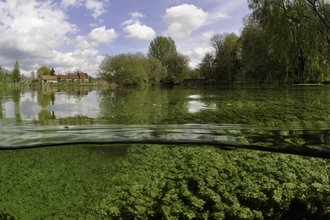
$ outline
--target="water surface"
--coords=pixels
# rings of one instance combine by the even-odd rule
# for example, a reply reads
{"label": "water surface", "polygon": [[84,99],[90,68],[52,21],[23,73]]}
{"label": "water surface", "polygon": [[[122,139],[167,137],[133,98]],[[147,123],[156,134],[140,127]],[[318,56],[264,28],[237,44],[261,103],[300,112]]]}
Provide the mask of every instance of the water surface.
{"label": "water surface", "polygon": [[[326,85],[311,86],[272,86],[174,87],[157,87],[102,89],[85,88],[75,89],[50,89],[43,91],[34,91],[15,88],[0,91],[0,145],[9,147],[28,146],[45,143],[83,142],[79,144],[24,150],[0,151],[0,219],[48,219],[52,218],[63,219],[161,219],[276,219],[289,219],[300,215],[305,218],[327,217],[327,208],[330,203],[329,166],[328,160],[282,154],[237,149],[234,145],[261,147],[267,150],[284,150],[291,153],[322,155],[329,155],[330,87]],[[140,144],[105,144],[109,142],[122,140],[146,141]],[[147,141],[171,141],[171,144],[150,145]],[[102,144],[91,144],[92,141],[105,142]],[[175,142],[188,143],[179,145]]]}

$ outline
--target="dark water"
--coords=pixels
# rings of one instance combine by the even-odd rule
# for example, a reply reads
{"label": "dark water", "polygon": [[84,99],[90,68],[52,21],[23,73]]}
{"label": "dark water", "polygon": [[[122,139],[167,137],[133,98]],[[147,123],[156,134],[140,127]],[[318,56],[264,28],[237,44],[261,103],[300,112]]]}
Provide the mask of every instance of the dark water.
{"label": "dark water", "polygon": [[[330,85],[308,86],[278,86],[274,87],[250,86],[205,87],[201,88],[183,87],[159,87],[100,89],[87,88],[73,89],[49,89],[45,91],[33,91],[16,88],[0,89],[0,144],[7,147],[28,146],[45,143],[74,142],[106,142],[127,140],[126,144],[81,144],[22,150],[0,151],[0,219],[98,219],[135,219],[264,219],[290,219],[295,212],[292,207],[306,207],[302,217],[319,218],[327,217],[328,198],[330,190],[328,171],[328,161],[307,157],[238,149],[245,146],[305,155],[327,156],[330,151],[328,134],[330,118]],[[134,145],[127,142],[132,140],[146,142]],[[163,141],[160,145],[151,145],[147,142]],[[170,144],[162,143],[170,140]],[[174,144],[178,142],[187,144]]]}

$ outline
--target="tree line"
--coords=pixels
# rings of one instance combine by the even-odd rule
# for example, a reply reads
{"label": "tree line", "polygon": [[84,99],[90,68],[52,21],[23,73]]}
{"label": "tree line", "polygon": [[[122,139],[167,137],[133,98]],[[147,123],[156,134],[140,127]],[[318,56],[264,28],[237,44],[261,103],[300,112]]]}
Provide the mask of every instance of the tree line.
{"label": "tree line", "polygon": [[233,33],[216,34],[212,38],[210,43],[212,46],[213,50],[205,55],[202,61],[199,65],[199,70],[202,76],[221,81],[231,83],[235,82],[254,83],[314,83],[319,82],[326,83],[330,82],[330,76],[329,72],[330,68],[329,52],[330,38],[330,5],[328,1],[318,0],[295,0],[291,1],[281,0],[248,0],[249,8],[253,11],[250,15],[245,17],[243,27],[240,37]]}
{"label": "tree line", "polygon": [[[330,83],[330,2],[323,0],[248,0],[248,5],[252,12],[244,18],[242,31],[239,36],[234,33],[215,34],[210,40],[211,50],[206,54],[196,69],[190,69],[189,64],[189,58],[177,51],[174,40],[169,37],[158,36],[150,43],[147,56],[141,53],[129,54],[121,54],[113,56],[106,56],[99,66],[98,73],[100,77],[109,83],[113,83],[121,85],[136,85],[149,83],[154,84],[176,84],[182,82],[186,78],[199,78],[212,79],[219,82],[230,83]],[[19,83],[21,75],[17,74],[15,66],[9,81]],[[55,72],[47,67],[40,68],[41,74],[50,75]],[[6,76],[1,71],[1,77]]]}
{"label": "tree line", "polygon": [[[204,78],[225,83],[269,83],[273,84],[284,83],[330,83],[330,75],[330,2],[322,0],[248,0],[248,5],[252,12],[244,18],[242,31],[239,36],[234,33],[215,34],[210,40],[211,50],[206,54],[196,69],[192,70],[188,65],[189,58],[177,52],[175,42],[169,37],[156,37],[150,44],[147,56],[139,54],[122,54],[115,56],[108,56],[104,59],[99,68],[99,75],[110,83],[129,85],[147,83],[167,83],[174,84],[179,83],[186,78]],[[133,63],[138,63],[139,68],[135,68]],[[156,66],[157,71],[150,71]]]}
{"label": "tree line", "polygon": [[20,71],[19,64],[18,60],[15,61],[14,67],[12,71],[10,71],[5,68],[1,66],[0,67],[0,84],[5,84],[10,83],[8,82],[15,83],[20,82],[23,76],[22,76]]}
{"label": "tree line", "polygon": [[[6,84],[7,83],[17,83],[22,81],[23,76],[21,73],[18,60],[15,61],[14,67],[12,71],[10,71],[5,68],[1,66],[0,67],[0,83]],[[55,71],[53,68],[51,69],[46,66],[42,66],[39,68],[38,69],[36,74],[34,71],[31,71],[31,78],[33,79],[38,76],[38,77],[42,75],[55,75]]]}
{"label": "tree line", "polygon": [[195,73],[189,66],[189,58],[177,51],[174,40],[169,37],[157,36],[150,44],[148,54],[146,55],[140,52],[132,54],[131,53],[115,55],[116,56],[106,56],[101,63],[98,70],[99,76],[110,84],[112,83],[120,85],[137,85],[150,83],[151,84],[176,84]]}

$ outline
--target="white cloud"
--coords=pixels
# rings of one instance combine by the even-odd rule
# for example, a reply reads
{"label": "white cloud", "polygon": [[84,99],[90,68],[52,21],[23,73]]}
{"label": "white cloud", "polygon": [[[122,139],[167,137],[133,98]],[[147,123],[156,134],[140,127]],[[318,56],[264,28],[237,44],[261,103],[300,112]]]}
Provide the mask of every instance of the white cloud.
{"label": "white cloud", "polygon": [[94,56],[98,54],[99,52],[98,50],[94,49],[85,49],[83,50],[75,50],[72,54],[73,57],[84,58],[89,58]]}
{"label": "white cloud", "polygon": [[98,19],[98,22],[94,23],[90,23],[89,26],[91,27],[95,27],[102,26],[100,25],[105,22],[104,21],[103,19]]}
{"label": "white cloud", "polygon": [[128,34],[124,36],[129,39],[132,40],[151,40],[156,36],[156,32],[151,28],[147,26],[139,24],[140,23],[134,23],[136,24],[129,25],[123,28],[123,31]]}
{"label": "white cloud", "polygon": [[66,9],[71,6],[74,7],[79,7],[83,6],[87,9],[93,11],[92,16],[95,20],[96,19],[103,14],[107,12],[106,11],[105,8],[108,6],[109,2],[109,0],[62,0],[61,2],[61,6],[65,9]]}
{"label": "white cloud", "polygon": [[124,26],[133,24],[137,22],[139,23],[141,22],[135,19],[130,19],[128,20],[127,20],[121,23],[121,26]]}
{"label": "white cloud", "polygon": [[76,26],[68,22],[63,11],[57,9],[49,2],[39,2],[32,0],[28,1],[21,1],[19,5],[17,1],[4,2],[0,3],[0,11],[5,12],[0,14],[0,22],[1,20],[0,29],[1,34],[0,43],[0,56],[12,57],[30,55],[43,57],[44,56],[50,56],[47,54],[49,50],[54,50],[60,47],[66,39],[66,35],[70,33],[75,33],[78,31]]}
{"label": "white cloud", "polygon": [[215,12],[217,13],[210,14],[209,18],[209,22],[211,23],[217,21],[221,19],[226,19],[231,17],[227,14],[226,14],[219,12]]}
{"label": "white cloud", "polygon": [[169,25],[167,29],[164,34],[170,36],[180,38],[184,38],[190,35],[192,31],[196,30],[205,25],[209,16],[209,13],[202,10],[193,5],[184,4],[182,5],[176,6],[166,9],[166,13],[164,17],[163,16],[163,21]]}
{"label": "white cloud", "polygon": [[139,19],[145,17],[142,13],[138,12],[133,12],[135,13],[130,13],[131,19],[125,21],[120,25],[124,26],[122,30],[126,33],[125,38],[127,38],[131,40],[151,40],[156,36],[156,32],[150,27],[142,24],[141,23]]}
{"label": "white cloud", "polygon": [[140,18],[145,17],[142,13],[138,12],[134,12],[129,14],[133,17],[131,18]]}
{"label": "white cloud", "polygon": [[[113,29],[107,29],[103,26],[92,30],[87,36],[83,36],[79,35],[72,39],[68,38],[79,31],[76,25],[69,23],[66,15],[63,10],[63,6],[67,7],[73,4],[77,5],[77,1],[62,1],[62,6],[59,7],[50,1],[24,0],[19,1],[13,0],[12,1],[0,2],[0,37],[0,65],[4,65],[7,69],[12,69],[15,60],[19,60],[22,73],[29,75],[30,71],[38,69],[40,66],[45,65],[55,69],[57,73],[64,73],[68,71],[72,71],[78,68],[93,75],[97,69],[100,59],[92,58],[98,55],[99,51],[95,47],[101,44],[108,44],[118,36]],[[72,52],[60,52],[65,45],[73,45],[76,49]]]}
{"label": "white cloud", "polygon": [[70,6],[78,6],[80,5],[80,1],[78,0],[79,1],[75,0],[62,0],[61,4],[64,8],[68,8]]}
{"label": "white cloud", "polygon": [[210,43],[211,38],[214,36],[215,32],[212,30],[210,31],[203,32],[199,38],[199,42],[202,43]]}
{"label": "white cloud", "polygon": [[89,33],[87,38],[92,42],[94,42],[98,44],[108,44],[111,42],[119,36],[115,31],[114,29],[106,29],[105,26],[101,26],[103,27],[96,28],[94,29]]}
{"label": "white cloud", "polygon": [[163,21],[168,24],[168,29],[164,33],[164,35],[169,36],[176,38],[185,38],[189,36],[192,32],[206,25],[214,22],[221,19],[230,17],[226,14],[217,12],[212,14],[206,12],[202,9],[190,4],[184,4],[176,6],[166,9],[166,13],[163,18]]}
{"label": "white cloud", "polygon": [[189,56],[191,60],[201,60],[207,52],[209,52],[213,50],[209,47],[198,47],[186,52],[185,55]]}
{"label": "white cloud", "polygon": [[106,12],[105,7],[107,6],[108,2],[108,0],[98,1],[100,0],[86,0],[85,5],[86,8],[92,10],[93,12],[92,17],[95,19]]}

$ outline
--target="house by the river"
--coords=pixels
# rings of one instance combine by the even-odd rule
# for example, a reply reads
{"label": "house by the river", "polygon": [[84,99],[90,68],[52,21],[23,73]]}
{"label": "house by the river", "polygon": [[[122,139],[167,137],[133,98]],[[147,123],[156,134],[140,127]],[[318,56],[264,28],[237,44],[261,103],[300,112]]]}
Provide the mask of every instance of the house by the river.
{"label": "house by the river", "polygon": [[47,75],[42,75],[40,76],[40,80],[43,82],[49,83],[66,82],[89,82],[89,77],[87,73],[84,73],[80,72],[78,73],[62,75],[61,74],[53,76]]}

